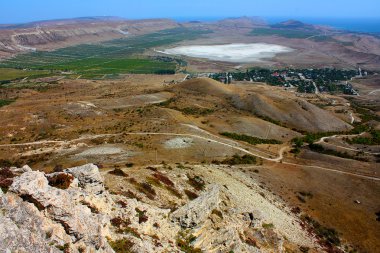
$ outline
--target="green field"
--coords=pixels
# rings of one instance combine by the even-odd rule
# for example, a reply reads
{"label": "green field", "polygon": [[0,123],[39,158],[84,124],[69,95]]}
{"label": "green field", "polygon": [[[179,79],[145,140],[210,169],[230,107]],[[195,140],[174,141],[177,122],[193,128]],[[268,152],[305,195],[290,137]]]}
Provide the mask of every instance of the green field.
{"label": "green field", "polygon": [[0,63],[0,68],[11,68],[37,70],[41,70],[73,72],[86,78],[96,78],[105,75],[112,75],[122,73],[136,73],[140,74],[155,73],[171,73],[175,72],[177,63],[175,59],[163,61],[158,59],[153,59],[143,56],[143,52],[162,46],[173,44],[185,40],[190,40],[198,38],[210,32],[206,30],[198,30],[183,28],[176,28],[145,35],[126,38],[109,41],[97,44],[85,44],[64,48],[49,52],[35,52],[19,55],[13,58]]}
{"label": "green field", "polygon": [[309,31],[295,30],[289,29],[285,29],[265,28],[255,28],[250,34],[250,35],[255,36],[278,36],[288,38],[295,38],[304,39],[313,36],[318,35],[318,33]]}
{"label": "green field", "polygon": [[28,77],[38,77],[45,76],[49,74],[49,71],[43,70],[45,71],[27,70],[16,69],[4,68],[0,68],[0,81],[5,81],[23,78]]}

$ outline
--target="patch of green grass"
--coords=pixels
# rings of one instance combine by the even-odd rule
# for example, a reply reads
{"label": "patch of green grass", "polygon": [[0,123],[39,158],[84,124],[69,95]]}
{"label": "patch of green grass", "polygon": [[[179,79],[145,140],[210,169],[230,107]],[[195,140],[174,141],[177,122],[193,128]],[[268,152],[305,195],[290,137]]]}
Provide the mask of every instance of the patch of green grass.
{"label": "patch of green grass", "polygon": [[12,68],[0,68],[0,81],[7,81],[24,78],[26,77],[35,78],[46,76],[51,72],[47,71],[29,70],[16,69]]}
{"label": "patch of green grass", "polygon": [[243,134],[232,133],[226,132],[222,132],[221,135],[228,137],[232,139],[246,142],[252,145],[261,144],[282,144],[282,142],[277,140],[271,139],[263,139],[247,135]]}
{"label": "patch of green grass", "polygon": [[318,34],[314,32],[305,31],[301,30],[287,29],[266,28],[255,28],[250,34],[250,35],[255,36],[278,36],[288,38],[295,38],[304,39],[313,36]]}
{"label": "patch of green grass", "polygon": [[2,107],[10,104],[16,101],[14,100],[6,100],[0,99],[0,107]]}

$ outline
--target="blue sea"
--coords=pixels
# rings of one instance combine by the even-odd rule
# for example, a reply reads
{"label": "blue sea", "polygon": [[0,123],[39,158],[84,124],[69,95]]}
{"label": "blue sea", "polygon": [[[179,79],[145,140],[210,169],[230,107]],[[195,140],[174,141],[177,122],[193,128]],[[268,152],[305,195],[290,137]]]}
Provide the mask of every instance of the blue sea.
{"label": "blue sea", "polygon": [[[300,21],[305,23],[317,25],[321,25],[328,26],[341,30],[356,32],[369,33],[373,33],[380,34],[380,18],[320,18],[298,17],[266,17],[261,18],[270,24],[273,24],[281,22],[292,19]],[[180,22],[195,21],[211,22],[223,19],[226,17],[187,17],[185,18],[176,18],[176,20]]]}

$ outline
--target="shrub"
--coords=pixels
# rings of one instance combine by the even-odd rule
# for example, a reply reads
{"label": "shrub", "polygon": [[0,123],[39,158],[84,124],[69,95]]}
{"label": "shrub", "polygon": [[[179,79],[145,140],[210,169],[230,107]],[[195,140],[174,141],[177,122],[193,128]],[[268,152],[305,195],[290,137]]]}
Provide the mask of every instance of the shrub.
{"label": "shrub", "polygon": [[136,196],[136,194],[129,190],[127,191],[123,191],[122,190],[121,195],[131,199],[134,199],[141,200],[140,198]]}
{"label": "shrub", "polygon": [[166,176],[160,173],[154,173],[153,176],[160,181],[166,185],[172,187],[174,187],[174,183]]}
{"label": "shrub", "polygon": [[221,163],[224,164],[232,165],[249,164],[256,164],[257,161],[255,157],[251,155],[245,154],[247,155],[240,156],[236,154],[231,158],[228,158],[222,161]]}
{"label": "shrub", "polygon": [[189,190],[185,189],[184,191],[187,196],[190,200],[193,200],[199,197],[198,194],[195,193]]}
{"label": "shrub", "polygon": [[109,241],[109,243],[113,250],[117,253],[136,253],[131,250],[131,249],[134,245],[134,243],[128,239],[124,238],[123,239],[115,241]]}
{"label": "shrub", "polygon": [[139,224],[144,223],[147,221],[148,221],[148,216],[146,214],[147,211],[141,211],[140,209],[136,208],[135,210],[138,214],[139,220]]}
{"label": "shrub", "polygon": [[205,184],[204,180],[200,177],[199,176],[195,176],[193,177],[188,175],[188,183],[192,186],[197,190],[200,191],[204,189],[205,188]]}
{"label": "shrub", "polygon": [[309,144],[309,146],[310,150],[323,154],[340,157],[341,158],[356,160],[361,161],[367,162],[368,161],[367,159],[351,155],[346,152],[343,153],[335,150],[329,149],[324,148],[322,145],[318,144]]}
{"label": "shrub", "polygon": [[136,187],[139,191],[145,194],[149,199],[153,200],[155,198],[156,194],[155,190],[154,189],[150,184],[146,182],[143,182],[138,184],[137,183]]}
{"label": "shrub", "polygon": [[330,247],[339,246],[341,243],[338,232],[334,229],[325,227],[322,225],[317,221],[310,217],[306,215],[305,215],[300,218],[304,221],[312,228],[315,233],[321,240],[322,244],[323,244],[328,247]]}
{"label": "shrub", "polygon": [[191,234],[189,235],[186,233],[182,231],[178,233],[177,242],[176,240],[177,245],[180,249],[182,251],[186,253],[201,253],[202,251],[202,250],[198,248],[193,248],[195,247],[191,245],[196,239],[196,237]]}
{"label": "shrub", "polygon": [[74,177],[70,174],[65,173],[61,173],[56,175],[50,176],[47,178],[50,186],[61,189],[68,189],[73,181],[74,179]]}
{"label": "shrub", "polygon": [[4,169],[0,169],[0,188],[1,188],[3,192],[7,192],[9,187],[10,187],[13,182],[13,177],[14,179],[15,175],[9,168],[2,168]]}
{"label": "shrub", "polygon": [[177,198],[182,199],[182,195],[176,188],[169,186],[164,187],[172,194],[177,197]]}
{"label": "shrub", "polygon": [[115,169],[107,173],[117,176],[126,177],[128,177],[128,175],[122,170],[118,168],[115,168]]}

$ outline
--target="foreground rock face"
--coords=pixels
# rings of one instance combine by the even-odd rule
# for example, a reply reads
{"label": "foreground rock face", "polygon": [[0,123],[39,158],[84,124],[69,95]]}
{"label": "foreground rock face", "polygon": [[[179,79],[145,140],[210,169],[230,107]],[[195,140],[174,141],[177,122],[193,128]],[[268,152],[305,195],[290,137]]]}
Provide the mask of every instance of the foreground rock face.
{"label": "foreground rock face", "polygon": [[[103,179],[97,167],[92,164],[68,169],[62,172],[47,174],[37,171],[32,171],[28,169],[22,169],[12,170],[22,175],[11,178],[13,182],[6,193],[0,191],[0,252],[115,252],[110,245],[116,242],[128,242],[131,252],[161,252],[166,249],[176,253],[176,247],[172,240],[176,237],[179,230],[179,226],[168,221],[169,210],[157,208],[140,202],[135,199],[128,199],[124,197],[110,194],[103,185]],[[147,218],[142,219],[141,215]]]}
{"label": "foreground rock face", "polygon": [[[106,252],[113,252],[105,238],[108,234],[109,217],[103,214],[95,213],[87,206],[82,204],[87,195],[95,194],[99,194],[99,191],[92,192],[88,190],[91,184],[96,183],[96,189],[104,187],[97,182],[100,178],[99,172],[95,166],[90,166],[91,170],[86,167],[76,169],[82,169],[87,181],[81,185],[83,188],[78,187],[74,184],[71,188],[66,190],[60,189],[50,186],[47,178],[44,173],[36,171],[25,172],[20,176],[15,178],[7,194],[2,197],[1,207],[7,210],[6,220],[10,226],[6,226],[1,236],[8,234],[16,233],[21,235],[21,240],[16,240],[12,237],[8,237],[2,240],[3,246],[15,250],[25,243],[32,234],[35,238],[31,242],[39,242],[34,246],[38,248],[32,250],[27,250],[27,252],[48,252],[46,246],[57,246],[52,248],[54,252],[57,248],[66,247],[71,244],[78,244],[77,251],[82,248],[86,248],[91,251]],[[93,172],[94,181],[90,179],[90,172]],[[21,227],[15,230],[14,226]],[[24,244],[31,246],[34,243]]]}
{"label": "foreground rock face", "polygon": [[[3,179],[11,183],[9,187],[4,188],[7,192],[0,190],[0,252],[113,252],[202,252],[284,252],[284,245],[293,245],[298,246],[273,229],[262,228],[263,219],[258,212],[251,212],[252,205],[243,208],[234,200],[239,194],[225,185],[221,187],[216,181],[208,185],[197,198],[186,203],[173,212],[169,209],[161,208],[151,204],[143,203],[143,199],[128,198],[122,195],[111,194],[104,186],[102,176],[95,165],[90,164],[50,174],[32,170],[28,167],[0,170]],[[241,190],[243,186],[238,184],[237,191]],[[299,233],[294,226],[294,234]]]}
{"label": "foreground rock face", "polygon": [[184,206],[175,211],[172,215],[172,220],[178,222],[182,228],[193,228],[201,224],[208,218],[212,211],[216,209],[221,201],[219,196],[220,192],[220,186],[214,185],[205,193],[193,201],[190,202]]}

